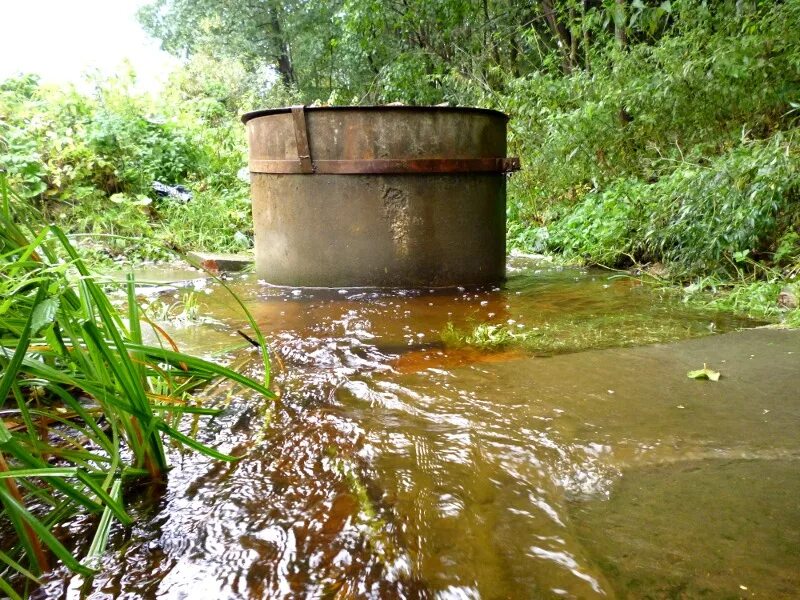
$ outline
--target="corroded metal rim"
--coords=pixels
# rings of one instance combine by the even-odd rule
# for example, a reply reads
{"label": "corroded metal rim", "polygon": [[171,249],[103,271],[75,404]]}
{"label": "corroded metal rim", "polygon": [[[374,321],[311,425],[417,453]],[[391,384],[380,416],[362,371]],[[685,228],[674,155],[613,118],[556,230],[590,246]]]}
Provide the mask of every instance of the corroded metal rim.
{"label": "corroded metal rim", "polygon": [[[444,112],[475,113],[498,117],[508,120],[510,118],[505,113],[492,109],[469,107],[429,106],[385,105],[369,105],[365,106],[334,106],[304,107],[305,111],[315,112],[320,111],[368,111],[372,112],[393,111],[422,112]],[[242,123],[246,123],[250,120],[259,117],[292,112],[292,106],[270,109],[265,109],[248,112],[241,116]]]}
{"label": "corroded metal rim", "polygon": [[288,174],[437,174],[464,173],[509,173],[520,169],[519,157],[497,158],[454,158],[398,159],[344,160],[319,160],[306,162],[307,156],[297,160],[262,160],[254,159],[249,161],[249,170],[253,173]]}
{"label": "corroded metal rim", "polygon": [[[251,159],[249,163],[250,173],[291,174],[444,174],[469,173],[509,173],[520,169],[519,157],[413,158],[327,160],[312,160],[306,118],[306,107],[301,104],[287,108],[261,112],[270,114],[291,112],[298,159]],[[395,107],[370,107],[374,108],[397,108]],[[329,108],[351,108],[349,107],[325,107]],[[484,109],[461,109],[471,111]],[[423,108],[421,107],[402,107],[406,108]]]}

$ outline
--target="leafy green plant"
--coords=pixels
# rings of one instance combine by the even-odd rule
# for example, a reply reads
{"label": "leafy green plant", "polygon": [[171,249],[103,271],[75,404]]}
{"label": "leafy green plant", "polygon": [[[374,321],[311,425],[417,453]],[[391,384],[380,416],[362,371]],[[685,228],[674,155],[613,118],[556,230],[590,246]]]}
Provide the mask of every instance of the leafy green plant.
{"label": "leafy green plant", "polygon": [[602,193],[595,192],[587,194],[582,202],[566,216],[555,223],[549,229],[548,245],[570,257],[580,257],[596,263],[615,265],[633,260],[633,256],[641,254],[641,234],[639,230],[647,221],[650,208],[650,198],[647,185],[640,182],[622,179],[616,182]]}
{"label": "leafy green plant", "polygon": [[490,103],[512,114],[510,137],[513,148],[521,154],[526,171],[522,189],[511,188],[513,193],[523,193],[525,203],[537,203],[540,215],[551,203],[572,203],[588,189],[603,190],[618,178],[630,178],[648,182],[670,174],[684,164],[726,153],[741,143],[743,135],[760,140],[781,129],[791,129],[796,121],[790,102],[796,101],[796,71],[799,60],[798,29],[791,24],[800,18],[800,1],[758,4],[757,8],[737,12],[734,3],[719,3],[712,12],[703,2],[673,2],[669,28],[652,37],[632,38],[624,50],[600,36],[588,68],[563,71],[546,69],[507,79],[502,91],[488,93],[479,86],[465,89],[476,101]]}
{"label": "leafy green plant", "polygon": [[240,252],[252,247],[253,227],[249,189],[245,184],[239,182],[226,189],[213,188],[196,194],[192,201],[185,204],[175,203],[167,203],[159,209],[158,236],[169,244],[184,251],[193,250],[202,250],[214,252]]}
{"label": "leafy green plant", "polygon": [[[245,80],[243,73],[229,75],[204,73],[214,66],[203,62],[173,76],[174,85],[158,97],[138,94],[132,90],[132,75],[93,79],[95,91],[90,96],[67,86],[55,88],[40,85],[34,77],[10,79],[0,85],[0,165],[19,194],[29,199],[68,232],[96,234],[91,240],[85,239],[91,255],[146,259],[163,257],[149,244],[137,244],[136,239],[163,236],[169,244],[185,249],[240,250],[250,246],[251,228],[247,186],[236,174],[246,163],[246,142],[236,113],[245,103],[256,102],[251,89],[239,89]],[[154,179],[169,184],[183,183],[190,187],[196,197],[187,205],[157,198],[150,187]],[[222,93],[229,85],[227,102],[209,94]]]}
{"label": "leafy green plant", "polygon": [[692,304],[718,310],[776,321],[780,320],[789,326],[797,327],[798,308],[784,305],[780,301],[781,293],[787,293],[797,298],[800,293],[800,284],[782,278],[779,273],[775,272],[761,279],[754,275],[742,275],[738,280],[724,279],[714,276],[700,277],[684,288],[685,301]]}
{"label": "leafy green plant", "polygon": [[800,158],[795,139],[799,132],[794,130],[784,134],[777,134],[767,141],[746,143],[715,160],[709,166],[688,166],[661,180],[652,187],[653,211],[644,236],[649,252],[668,261],[680,263],[689,270],[713,270],[720,267],[729,267],[728,259],[738,252],[749,252],[755,255],[764,255],[781,235],[779,218],[789,212],[797,213],[796,202],[800,195]]}
{"label": "leafy green plant", "polygon": [[448,322],[442,332],[441,338],[445,345],[457,347],[462,346],[468,346],[487,351],[497,351],[511,346],[520,344],[526,337],[524,333],[518,333],[501,324],[481,323],[466,331],[456,328],[453,322]]}
{"label": "leafy green plant", "polygon": [[797,231],[789,230],[777,241],[776,248],[773,258],[773,262],[777,265],[781,266],[788,265],[791,270],[795,270],[797,265],[800,265],[800,235]]}
{"label": "leafy green plant", "polygon": [[173,302],[169,302],[159,299],[153,300],[148,306],[144,307],[148,315],[157,321],[180,323],[195,323],[201,320],[197,297],[195,291],[189,291],[182,294],[181,299]]}
{"label": "leafy green plant", "polygon": [[521,327],[500,323],[481,323],[463,328],[451,322],[446,325],[441,334],[441,338],[446,347],[458,348],[468,347],[487,352],[515,349],[531,353],[548,355],[582,351],[588,349],[631,346],[671,341],[709,334],[712,330],[705,326],[697,324],[688,328],[684,321],[667,318],[654,319],[652,315],[601,314],[578,318],[552,319]]}

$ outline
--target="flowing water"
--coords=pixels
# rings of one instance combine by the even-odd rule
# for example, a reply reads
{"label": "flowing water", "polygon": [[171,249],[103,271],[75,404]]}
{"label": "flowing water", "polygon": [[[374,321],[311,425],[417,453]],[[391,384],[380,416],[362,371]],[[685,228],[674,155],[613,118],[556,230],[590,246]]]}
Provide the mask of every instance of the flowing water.
{"label": "flowing water", "polygon": [[[226,407],[221,416],[201,426],[199,438],[245,458],[231,465],[176,452],[166,489],[127,493],[139,521],[131,530],[115,530],[101,573],[90,581],[54,575],[38,594],[51,597],[143,598],[792,598],[800,591],[800,334],[766,329],[725,333],[757,324],[687,307],[676,298],[608,273],[561,269],[524,259],[514,259],[504,287],[476,290],[297,290],[272,288],[248,276],[231,282],[272,342],[278,405],[220,386],[208,391],[208,403]],[[181,348],[223,359],[255,376],[261,376],[257,353],[235,331],[249,331],[232,298],[216,284],[195,282],[198,309],[207,322],[171,327]],[[527,337],[525,348],[480,349],[443,344],[441,332],[449,326],[466,332],[484,322]],[[685,374],[706,362],[724,374],[719,382],[689,380]],[[85,521],[59,532],[81,547]],[[165,289],[162,303],[181,299],[181,290]]]}

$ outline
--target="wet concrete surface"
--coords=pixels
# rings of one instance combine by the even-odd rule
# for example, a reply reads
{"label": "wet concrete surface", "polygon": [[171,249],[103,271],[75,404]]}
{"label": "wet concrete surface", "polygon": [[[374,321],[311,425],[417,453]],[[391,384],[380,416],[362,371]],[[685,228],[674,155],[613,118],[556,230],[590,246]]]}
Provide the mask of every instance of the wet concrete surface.
{"label": "wet concrete surface", "polygon": [[[662,292],[597,273],[556,268],[521,262],[505,287],[444,291],[296,290],[271,288],[251,277],[231,281],[271,340],[280,402],[277,407],[224,385],[209,390],[208,404],[228,407],[219,419],[201,421],[199,439],[227,452],[247,454],[233,466],[173,451],[173,468],[163,494],[130,491],[127,503],[140,522],[130,530],[115,527],[101,572],[90,582],[52,573],[39,597],[268,598],[791,598],[800,584],[800,434],[800,331],[743,328],[759,323],[695,309]],[[247,323],[225,292],[212,285],[194,290],[205,322],[172,328],[182,347],[223,359],[257,378],[261,375],[257,353],[242,346],[217,353]],[[464,327],[488,323],[569,337],[571,350],[540,357],[518,347],[495,351],[448,347],[440,333],[450,322]],[[723,374],[719,382],[691,380],[685,375],[706,363]],[[64,535],[85,544],[85,522],[78,520]]]}

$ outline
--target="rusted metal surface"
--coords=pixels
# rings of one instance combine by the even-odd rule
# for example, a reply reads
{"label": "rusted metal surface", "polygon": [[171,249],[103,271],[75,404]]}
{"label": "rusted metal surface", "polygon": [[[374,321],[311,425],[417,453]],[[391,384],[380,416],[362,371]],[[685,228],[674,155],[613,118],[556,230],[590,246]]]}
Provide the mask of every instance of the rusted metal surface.
{"label": "rusted metal surface", "polygon": [[503,280],[505,269],[505,173],[519,169],[518,159],[506,157],[506,115],[486,109],[387,106],[383,107],[296,107],[254,112],[243,117],[248,129],[256,250],[256,268],[259,276],[274,284],[309,286],[431,286],[492,283]]}
{"label": "rusted metal surface", "polygon": [[293,106],[291,110],[294,122],[295,139],[298,153],[299,172],[308,174],[314,172],[314,169],[311,158],[308,140],[307,127],[305,117],[304,106]]}
{"label": "rusted metal surface", "polygon": [[[399,109],[407,113],[437,111],[441,113],[452,112],[462,114],[466,113],[477,114],[483,114],[503,118],[508,120],[508,116],[501,112],[493,109],[470,107],[440,106],[419,106],[388,104],[384,105],[342,106],[307,107],[303,105],[304,108],[311,110],[320,110],[336,112],[340,111],[344,112],[351,111],[355,108],[363,111],[382,112],[390,112]],[[290,112],[291,107],[281,107],[277,108],[263,109],[247,112],[240,118],[245,125],[249,120],[260,117]]]}
{"label": "rusted metal surface", "polygon": [[198,252],[194,251],[188,253],[188,257],[192,263],[198,264],[204,269],[213,273],[225,273],[240,272],[252,265],[254,259],[250,256],[245,254],[225,253],[216,253]]}
{"label": "rusted metal surface", "polygon": [[498,158],[472,158],[397,159],[345,160],[331,160],[309,161],[308,165],[304,163],[301,156],[301,160],[250,160],[250,172],[256,173],[293,174],[303,173],[336,174],[399,174],[462,173],[478,172],[493,173],[510,173],[520,169],[520,162],[518,157]]}

